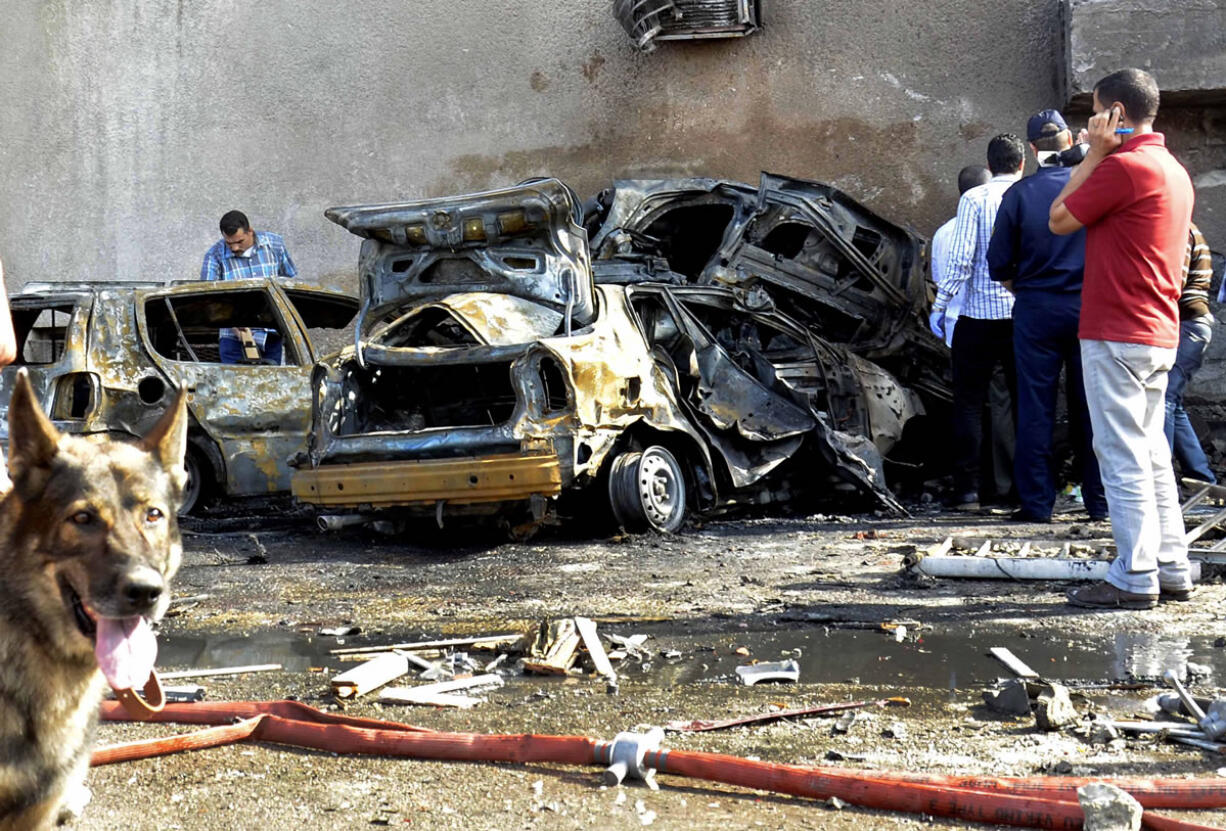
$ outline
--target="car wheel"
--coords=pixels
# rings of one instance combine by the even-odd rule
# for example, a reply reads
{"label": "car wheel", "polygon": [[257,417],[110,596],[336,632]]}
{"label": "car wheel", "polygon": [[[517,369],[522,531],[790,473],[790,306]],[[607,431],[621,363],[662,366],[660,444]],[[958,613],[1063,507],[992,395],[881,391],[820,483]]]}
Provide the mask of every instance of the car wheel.
{"label": "car wheel", "polygon": [[187,475],[187,481],[184,489],[183,500],[179,510],[179,516],[189,515],[205,506],[210,489],[211,481],[210,470],[200,451],[188,444],[184,464]]}
{"label": "car wheel", "polygon": [[666,533],[676,532],[685,520],[686,490],[684,475],[680,464],[671,452],[664,447],[656,445],[639,452],[627,452],[617,456],[610,467],[609,492],[611,508],[618,523],[628,531],[635,532],[650,530]]}

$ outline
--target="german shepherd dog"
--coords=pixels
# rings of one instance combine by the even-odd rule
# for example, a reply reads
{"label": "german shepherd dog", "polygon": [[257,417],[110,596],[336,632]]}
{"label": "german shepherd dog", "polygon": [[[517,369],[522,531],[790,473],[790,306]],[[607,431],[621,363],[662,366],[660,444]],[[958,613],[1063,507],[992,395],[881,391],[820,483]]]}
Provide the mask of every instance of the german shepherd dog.
{"label": "german shepherd dog", "polygon": [[9,464],[13,485],[0,504],[0,831],[41,831],[73,817],[90,797],[84,785],[101,698],[108,682],[117,689],[139,689],[150,676],[156,657],[156,638],[149,624],[159,619],[169,602],[169,581],[178,568],[182,552],[176,517],[186,479],[183,464],[187,435],[184,391],[147,436],[135,443],[62,435],[40,410],[24,371],[17,375],[9,406]]}

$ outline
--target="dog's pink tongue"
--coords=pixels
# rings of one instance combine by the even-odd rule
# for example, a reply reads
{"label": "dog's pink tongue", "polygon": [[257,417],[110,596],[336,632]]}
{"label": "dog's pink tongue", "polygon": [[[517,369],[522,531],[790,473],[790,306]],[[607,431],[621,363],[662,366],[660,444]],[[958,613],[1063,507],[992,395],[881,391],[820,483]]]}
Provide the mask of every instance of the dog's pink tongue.
{"label": "dog's pink tongue", "polygon": [[116,689],[141,689],[154,669],[157,653],[156,635],[143,616],[137,616],[116,620],[100,618],[95,622],[97,627],[95,653],[100,668],[110,685]]}

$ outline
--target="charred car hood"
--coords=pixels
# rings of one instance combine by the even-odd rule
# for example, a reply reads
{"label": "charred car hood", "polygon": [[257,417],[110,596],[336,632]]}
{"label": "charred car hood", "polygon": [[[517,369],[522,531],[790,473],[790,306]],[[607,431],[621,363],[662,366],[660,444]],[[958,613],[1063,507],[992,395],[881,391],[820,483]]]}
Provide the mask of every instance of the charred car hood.
{"label": "charred car hood", "polygon": [[567,186],[555,179],[545,179],[494,191],[416,202],[329,208],[326,217],[364,239],[358,261],[363,310],[358,330],[414,306],[458,293],[485,292],[513,296],[541,304],[577,325],[589,324],[595,313],[594,291],[586,233],[577,220],[576,199]]}

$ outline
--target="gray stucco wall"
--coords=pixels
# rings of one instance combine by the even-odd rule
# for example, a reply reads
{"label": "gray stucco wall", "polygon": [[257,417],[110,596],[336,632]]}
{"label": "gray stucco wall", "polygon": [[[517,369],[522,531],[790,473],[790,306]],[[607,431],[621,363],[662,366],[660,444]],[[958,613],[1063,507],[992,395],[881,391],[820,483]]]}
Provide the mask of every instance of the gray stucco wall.
{"label": "gray stucco wall", "polygon": [[494,186],[545,173],[561,176],[586,195],[619,175],[705,174],[755,181],[760,168],[834,182],[885,214],[929,233],[955,209],[954,171],[981,160],[989,137],[1004,130],[1021,131],[1030,110],[1063,103],[1058,64],[1062,56],[1059,0],[939,0],[915,6],[891,0],[764,0],[765,31],[742,40],[663,45],[650,56],[635,53],[604,0],[526,2],[365,0],[357,4],[314,0],[7,0],[0,38],[0,247],[11,288],[31,279],[194,278],[221,213],[235,206],[249,213],[255,226],[283,232],[303,275],[342,285],[356,262],[357,241],[321,217],[327,205],[436,195]]}

